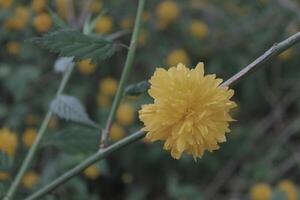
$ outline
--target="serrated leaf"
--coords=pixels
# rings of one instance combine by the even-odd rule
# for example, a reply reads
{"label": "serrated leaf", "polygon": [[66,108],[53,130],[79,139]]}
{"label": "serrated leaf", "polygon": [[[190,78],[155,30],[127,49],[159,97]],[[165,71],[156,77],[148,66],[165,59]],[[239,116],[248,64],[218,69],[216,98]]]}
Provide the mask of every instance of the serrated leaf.
{"label": "serrated leaf", "polygon": [[51,102],[50,107],[53,113],[66,120],[70,120],[76,122],[78,122],[98,128],[98,127],[95,122],[92,121],[86,112],[85,108],[84,107],[77,98],[67,95],[59,95]]}
{"label": "serrated leaf", "polygon": [[127,86],[125,90],[125,94],[131,96],[137,96],[141,94],[146,92],[150,87],[150,85],[148,81],[143,81],[141,82]]}
{"label": "serrated leaf", "polygon": [[41,145],[44,146],[54,146],[66,153],[69,154],[88,154],[97,151],[98,147],[99,138],[100,136],[98,131],[94,129],[91,129],[79,127],[74,127],[49,135],[45,139],[46,142]]}
{"label": "serrated leaf", "polygon": [[96,37],[92,35],[86,35],[74,30],[67,29],[69,30],[61,30],[49,33],[41,37],[31,39],[30,41],[36,44],[53,52],[58,53],[62,56],[70,57],[74,56],[75,61],[81,60],[87,58],[91,58],[92,62],[97,63],[103,60],[107,59],[113,55],[116,50],[116,45],[114,42],[104,39],[100,37]]}

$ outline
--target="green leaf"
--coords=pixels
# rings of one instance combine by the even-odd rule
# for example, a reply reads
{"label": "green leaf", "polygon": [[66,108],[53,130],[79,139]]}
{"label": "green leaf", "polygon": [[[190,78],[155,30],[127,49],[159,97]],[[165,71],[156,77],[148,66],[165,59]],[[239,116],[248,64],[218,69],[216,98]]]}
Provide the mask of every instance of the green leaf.
{"label": "green leaf", "polygon": [[91,58],[92,62],[97,63],[103,60],[107,59],[113,55],[116,50],[117,45],[113,42],[102,38],[91,35],[86,35],[74,30],[67,29],[69,30],[61,30],[49,33],[41,37],[31,39],[30,41],[44,48],[48,49],[53,52],[58,53],[62,56],[70,57],[74,56],[75,61],[81,60],[87,58]]}
{"label": "green leaf", "polygon": [[53,113],[66,120],[70,120],[75,122],[79,122],[96,128],[100,128],[96,125],[96,123],[92,121],[86,112],[85,108],[84,107],[77,98],[73,97],[74,96],[63,95],[59,95],[51,102],[50,107]]}
{"label": "green leaf", "polygon": [[100,135],[98,130],[80,127],[72,127],[59,132],[53,134],[49,134],[45,139],[45,141],[42,146],[54,146],[66,153],[69,154],[88,154],[97,151],[99,139]]}
{"label": "green leaf", "polygon": [[150,87],[150,85],[148,81],[143,81],[141,82],[127,86],[125,90],[125,94],[131,96],[137,96],[141,94],[146,92]]}

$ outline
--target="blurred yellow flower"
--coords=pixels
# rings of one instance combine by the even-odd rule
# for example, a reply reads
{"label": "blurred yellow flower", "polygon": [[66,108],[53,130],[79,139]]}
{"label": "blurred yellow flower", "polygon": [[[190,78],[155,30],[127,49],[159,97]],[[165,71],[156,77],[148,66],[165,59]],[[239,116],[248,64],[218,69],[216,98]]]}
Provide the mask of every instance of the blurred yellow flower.
{"label": "blurred yellow flower", "polygon": [[133,182],[133,178],[132,174],[128,173],[123,173],[122,175],[122,179],[125,184],[129,184]]}
{"label": "blurred yellow flower", "polygon": [[11,30],[19,31],[23,29],[27,25],[29,18],[29,12],[27,7],[23,6],[17,6],[15,10],[13,16],[12,16],[5,21],[4,26],[6,29]]}
{"label": "blurred yellow flower", "polygon": [[182,63],[186,65],[188,65],[190,61],[189,57],[184,49],[177,49],[170,52],[170,53],[167,57],[167,64],[169,67],[173,67],[177,65],[178,63]]}
{"label": "blurred yellow flower", "polygon": [[171,22],[178,18],[178,17],[180,13],[179,9],[176,3],[177,2],[175,2],[171,0],[165,0],[167,1],[163,1],[157,6],[156,11],[156,13],[160,21],[161,20],[162,20],[166,22]]}
{"label": "blurred yellow flower", "polygon": [[112,78],[106,78],[102,80],[99,85],[101,93],[104,95],[111,96],[113,96],[117,90],[118,86],[118,84],[117,80],[116,80]]}
{"label": "blurred yellow flower", "polygon": [[39,179],[39,175],[35,172],[34,171],[30,171],[28,172],[24,175],[24,176],[22,180],[22,183],[25,188],[30,189],[34,187],[37,183]]}
{"label": "blurred yellow flower", "polygon": [[192,36],[198,39],[202,39],[206,37],[208,33],[208,26],[203,22],[199,20],[196,20],[192,21],[192,22],[190,26],[190,31]]}
{"label": "blurred yellow flower", "polygon": [[287,199],[285,200],[296,200],[298,199],[297,188],[296,186],[292,181],[288,180],[282,180],[284,181],[280,181],[278,185],[279,190],[280,190],[286,193],[287,197]]}
{"label": "blurred yellow flower", "polygon": [[111,17],[107,16],[104,16],[102,17],[97,21],[95,26],[95,30],[97,33],[106,34],[110,33],[112,31],[113,27],[113,21]]}
{"label": "blurred yellow flower", "polygon": [[96,179],[100,176],[100,172],[97,166],[98,165],[93,165],[84,170],[84,172],[83,172],[85,176],[86,177],[91,180],[95,180]]}
{"label": "blurred yellow flower", "polygon": [[252,187],[250,192],[251,200],[269,200],[271,199],[272,191],[271,187],[267,184],[263,183],[259,183],[257,184]]}
{"label": "blurred yellow flower", "polygon": [[64,19],[66,19],[67,7],[67,0],[57,0],[55,1],[56,5],[56,8],[59,15],[61,17]]}
{"label": "blurred yellow flower", "polygon": [[109,106],[111,102],[110,102],[111,100],[109,96],[105,95],[104,95],[101,93],[100,92],[97,96],[97,105],[100,107],[107,107]]}
{"label": "blurred yellow flower", "polygon": [[120,25],[122,29],[127,30],[133,29],[132,28],[134,24],[134,20],[133,17],[129,16],[125,17],[121,20],[121,21]]}
{"label": "blurred yellow flower", "polygon": [[10,174],[6,172],[0,172],[0,183],[9,179],[10,178]]}
{"label": "blurred yellow flower", "polygon": [[119,125],[115,123],[113,124],[112,125],[110,131],[110,138],[113,142],[117,141],[121,139],[125,136],[125,132],[123,128]]}
{"label": "blurred yellow flower", "polygon": [[149,20],[150,18],[150,13],[148,11],[144,11],[143,15],[142,16],[142,20],[145,22]]}
{"label": "blurred yellow flower", "polygon": [[47,0],[32,0],[32,1],[31,5],[33,10],[38,13],[43,12],[45,10],[47,2]]}
{"label": "blurred yellow flower", "polygon": [[120,105],[117,111],[116,116],[117,121],[122,125],[127,125],[131,124],[134,120],[134,109],[131,105],[127,103],[124,103]]}
{"label": "blurred yellow flower", "polygon": [[78,64],[78,68],[79,72],[85,75],[89,75],[93,73],[93,71],[94,73],[96,69],[96,65],[91,62],[91,59],[85,59],[81,61]]}
{"label": "blurred yellow flower", "polygon": [[140,32],[138,39],[138,44],[141,45],[145,45],[148,35],[148,32],[144,29],[143,28]]}
{"label": "blurred yellow flower", "polygon": [[25,122],[27,126],[33,126],[37,125],[38,121],[38,120],[37,116],[30,114],[27,116],[26,117]]}
{"label": "blurred yellow flower", "polygon": [[293,49],[291,48],[290,48],[286,50],[279,55],[278,58],[283,61],[287,61],[288,60],[292,57],[293,53]]}
{"label": "blurred yellow flower", "polygon": [[89,9],[91,13],[96,14],[101,11],[101,10],[103,6],[102,2],[98,0],[93,0],[93,1],[90,5]]}
{"label": "blurred yellow flower", "polygon": [[0,150],[1,150],[9,156],[13,157],[15,153],[18,146],[18,141],[17,137],[15,133],[11,132],[11,130],[7,128],[4,128],[0,129]]}
{"label": "blurred yellow flower", "polygon": [[37,135],[37,130],[33,128],[27,128],[23,134],[22,140],[24,145],[29,148],[31,147],[35,140]]}
{"label": "blurred yellow flower", "polygon": [[45,13],[40,13],[42,14],[38,14],[35,18],[34,17],[33,24],[35,28],[38,32],[43,33],[48,32],[52,26],[52,19],[49,15]]}
{"label": "blurred yellow flower", "polygon": [[173,158],[179,159],[184,152],[192,155],[194,159],[201,158],[205,150],[212,151],[219,148],[218,144],[226,141],[225,133],[230,132],[229,123],[233,120],[228,112],[237,105],[229,99],[234,95],[234,91],[226,87],[218,87],[223,80],[216,78],[216,74],[204,75],[204,67],[203,63],[199,63],[195,69],[189,69],[180,63],[175,67],[167,69],[158,68],[150,80],[151,87],[148,91],[149,95],[154,98],[154,104],[143,105],[139,113],[140,120],[145,124],[144,131],[148,132],[146,136],[151,142],[160,140],[165,141],[164,146],[164,150],[170,150]]}
{"label": "blurred yellow flower", "polygon": [[12,4],[13,0],[0,0],[0,8],[8,9]]}
{"label": "blurred yellow flower", "polygon": [[20,43],[18,42],[12,41],[14,42],[11,42],[7,43],[6,48],[7,48],[7,52],[12,55],[18,55],[20,51],[21,47],[20,48]]}

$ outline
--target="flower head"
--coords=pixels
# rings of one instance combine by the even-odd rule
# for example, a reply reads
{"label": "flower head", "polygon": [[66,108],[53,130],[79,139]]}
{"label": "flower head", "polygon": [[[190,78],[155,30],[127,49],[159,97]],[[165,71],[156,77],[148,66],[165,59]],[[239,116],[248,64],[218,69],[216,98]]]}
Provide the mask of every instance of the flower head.
{"label": "flower head", "polygon": [[78,64],[78,69],[81,73],[85,75],[89,75],[93,73],[93,71],[94,73],[96,69],[96,65],[91,62],[91,59],[85,59],[81,61]]}
{"label": "flower head", "polygon": [[298,196],[297,193],[297,188],[293,182],[289,180],[285,180],[281,181],[278,185],[279,189],[280,190],[286,193],[287,197],[287,200],[295,200],[299,199],[296,197]]}
{"label": "flower head", "polygon": [[103,6],[102,2],[98,0],[94,0],[90,5],[89,9],[91,13],[97,13],[101,11],[99,10],[101,10]]}
{"label": "flower head", "polygon": [[97,166],[98,165],[93,165],[84,170],[84,172],[83,172],[85,176],[86,177],[91,180],[95,180],[96,179],[100,176],[100,172]]}
{"label": "flower head", "polygon": [[272,191],[271,187],[267,184],[263,183],[258,183],[260,184],[257,184],[252,187],[250,192],[251,200],[269,200],[271,199]]}
{"label": "flower head", "polygon": [[189,57],[184,49],[177,49],[170,52],[170,53],[167,57],[167,62],[168,66],[172,67],[177,65],[178,63],[189,64],[190,59],[189,58]]}
{"label": "flower head", "polygon": [[31,147],[35,140],[37,135],[37,130],[33,128],[30,128],[26,129],[23,135],[22,140],[25,146],[29,148],[30,147]]}
{"label": "flower head", "polygon": [[20,48],[20,43],[18,42],[13,42],[15,41],[7,43],[6,48],[7,48],[7,52],[12,55],[18,55],[20,51],[21,47]]}
{"label": "flower head", "polygon": [[208,33],[208,26],[203,22],[199,20],[196,20],[192,21],[192,22],[190,26],[190,31],[192,36],[198,39],[202,39],[206,37]]}
{"label": "flower head", "polygon": [[176,3],[176,2],[169,0],[165,0],[167,1],[163,1],[157,6],[156,11],[156,13],[159,19],[159,20],[164,21],[169,23],[170,22],[174,21],[179,16],[180,12],[178,7]]}
{"label": "flower head", "polygon": [[51,17],[47,14],[46,13],[42,13],[42,14],[37,15],[34,19],[33,23],[35,28],[38,32],[44,33],[48,31],[49,31],[49,30],[52,26],[52,21]]}
{"label": "flower head", "polygon": [[23,6],[18,6],[14,11],[14,12],[13,16],[12,16],[5,21],[4,27],[9,30],[13,30],[18,31],[22,30],[27,25],[29,18],[29,12],[27,7]]}
{"label": "flower head", "polygon": [[233,121],[228,112],[237,105],[229,99],[233,96],[234,92],[226,87],[218,87],[223,79],[216,79],[216,75],[204,75],[204,68],[203,63],[199,63],[195,69],[188,69],[183,64],[179,63],[177,67],[173,67],[167,70],[158,68],[150,80],[151,86],[148,92],[154,99],[154,103],[142,106],[142,108],[139,112],[139,116],[145,126],[144,131],[148,132],[146,136],[151,142],[159,140],[165,141],[164,149],[171,151],[172,157],[179,159],[183,152],[193,155],[194,159],[202,156],[205,150],[212,151],[219,148],[218,143],[226,141],[225,134],[229,132],[229,122]]}
{"label": "flower head", "polygon": [[121,25],[122,29],[127,30],[129,30],[133,27],[134,23],[134,18],[130,16],[128,16],[124,18],[121,20],[120,27]]}
{"label": "flower head", "polygon": [[46,7],[47,1],[48,0],[32,0],[32,1],[31,5],[33,10],[36,12],[39,12],[37,13],[44,11]]}
{"label": "flower head", "polygon": [[111,17],[107,16],[104,16],[102,17],[97,21],[95,26],[95,30],[97,33],[106,34],[110,33],[112,31],[113,27],[113,21]]}
{"label": "flower head", "polygon": [[119,123],[123,125],[128,125],[132,123],[134,119],[135,115],[134,117],[134,111],[133,107],[129,104],[127,103],[123,103],[125,104],[121,104],[118,109],[116,114],[116,118]]}
{"label": "flower head", "polygon": [[22,183],[24,187],[30,189],[36,185],[39,179],[39,175],[35,172],[34,171],[31,171],[27,172],[24,176],[22,180]]}
{"label": "flower head", "polygon": [[0,7],[5,9],[9,8],[12,4],[13,0],[0,0]]}
{"label": "flower head", "polygon": [[116,123],[112,124],[112,126],[110,132],[110,139],[115,142],[116,141],[117,141],[121,139],[125,136],[125,132],[123,128],[119,125]]}
{"label": "flower head", "polygon": [[118,83],[115,79],[111,78],[106,78],[104,79],[99,83],[100,91],[103,95],[112,96],[114,95],[117,90],[118,84]]}
{"label": "flower head", "polygon": [[16,150],[18,146],[18,142],[16,134],[12,132],[8,129],[7,128],[4,128],[0,129],[0,150],[1,150],[5,153],[10,156],[14,156]]}
{"label": "flower head", "polygon": [[10,178],[10,174],[8,172],[4,172],[0,171],[0,183],[9,179]]}

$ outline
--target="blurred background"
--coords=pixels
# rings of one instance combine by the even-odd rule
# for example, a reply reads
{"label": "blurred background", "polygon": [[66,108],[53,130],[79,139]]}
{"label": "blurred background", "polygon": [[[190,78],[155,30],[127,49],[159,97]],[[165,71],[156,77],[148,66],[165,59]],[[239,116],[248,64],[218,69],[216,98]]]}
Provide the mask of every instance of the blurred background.
{"label": "blurred background", "polygon": [[[212,153],[207,153],[196,162],[190,156],[184,156],[179,160],[174,160],[169,153],[163,150],[161,143],[150,144],[146,141],[137,142],[115,153],[108,158],[92,166],[44,199],[48,200],[63,199],[81,200],[85,199],[96,200],[100,199],[127,200],[152,199],[189,200],[214,199],[293,200],[300,199],[300,149],[299,145],[300,121],[299,111],[300,107],[300,75],[299,62],[300,54],[298,45],[284,52],[260,69],[234,86],[235,92],[234,100],[239,104],[232,114],[237,121],[231,124],[232,131],[227,136],[227,142],[222,144],[220,149]],[[280,41],[300,30],[300,0],[147,0],[136,57],[128,85],[149,79],[157,66],[167,68],[181,62],[192,67],[200,61],[204,62],[206,73],[213,73],[226,80],[252,61],[275,43]],[[65,68],[58,56],[31,44],[27,40],[58,29],[53,16],[58,16],[70,26],[76,26],[84,5],[87,1],[73,0],[0,0],[0,143],[1,156],[0,173],[0,196],[5,193],[35,138],[39,127],[57,90]],[[37,189],[59,176],[97,150],[99,135],[81,131],[83,126],[52,116],[44,139],[38,153],[24,178],[16,199],[22,199]],[[87,60],[76,63],[76,67],[66,88],[65,93],[77,97],[84,105],[92,119],[104,127],[126,58],[127,51],[124,47],[110,59],[96,65]],[[105,14],[97,20],[93,34],[102,35],[118,35],[117,41],[128,46],[136,14],[137,0],[93,0],[88,9],[88,13],[94,18],[100,13]],[[146,93],[137,96],[127,95],[122,102],[112,128],[110,139],[115,142],[140,129],[143,125],[139,122],[137,113],[141,105],[152,101]]]}

